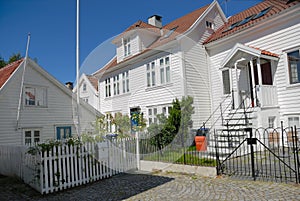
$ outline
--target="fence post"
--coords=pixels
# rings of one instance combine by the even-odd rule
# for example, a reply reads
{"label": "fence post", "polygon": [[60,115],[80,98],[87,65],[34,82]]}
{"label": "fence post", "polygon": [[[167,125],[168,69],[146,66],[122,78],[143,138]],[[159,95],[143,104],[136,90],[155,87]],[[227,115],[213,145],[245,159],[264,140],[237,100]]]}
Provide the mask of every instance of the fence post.
{"label": "fence post", "polygon": [[138,131],[136,131],[135,135],[136,133],[136,152],[137,166],[138,171],[140,168],[140,157],[139,142],[139,138]]}
{"label": "fence post", "polygon": [[216,157],[217,165],[216,169],[217,167],[217,175],[221,175],[222,174],[221,169],[221,163],[219,157],[218,147],[218,143],[216,133],[216,129],[214,129],[214,135],[215,145],[215,149],[216,153],[215,151]]}
{"label": "fence post", "polygon": [[281,131],[282,137],[281,135],[282,143],[283,157],[285,155],[285,151],[284,142],[284,134],[283,121],[281,121]]}
{"label": "fence post", "polygon": [[247,131],[251,132],[250,133],[250,146],[251,158],[251,162],[252,176],[255,182],[256,178],[255,171],[254,156],[253,141],[253,132],[252,128],[247,128]]}
{"label": "fence post", "polygon": [[295,125],[293,130],[293,127],[291,128],[292,132],[292,141],[294,156],[295,165],[296,175],[296,183],[298,184],[300,182],[299,167],[299,160],[298,147],[297,143],[298,139],[296,126]]}

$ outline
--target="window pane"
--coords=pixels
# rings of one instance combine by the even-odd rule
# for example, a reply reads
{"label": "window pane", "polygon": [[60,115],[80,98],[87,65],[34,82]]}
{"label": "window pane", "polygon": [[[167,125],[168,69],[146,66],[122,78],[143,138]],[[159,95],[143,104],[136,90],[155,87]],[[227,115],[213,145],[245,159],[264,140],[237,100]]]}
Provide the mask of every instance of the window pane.
{"label": "window pane", "polygon": [[230,83],[229,70],[224,70],[223,72],[222,70],[223,85],[223,93],[225,94],[229,94],[230,92]]}
{"label": "window pane", "polygon": [[299,83],[300,81],[300,61],[299,50],[296,51],[292,52],[291,52],[287,54],[288,56],[289,67],[290,79],[290,83]]}
{"label": "window pane", "polygon": [[160,76],[161,84],[165,83],[164,76],[164,68],[161,68],[160,71]]}
{"label": "window pane", "polygon": [[157,115],[157,108],[154,108],[154,112],[153,110],[154,115]]}
{"label": "window pane", "polygon": [[152,71],[152,86],[155,86],[155,71]]}
{"label": "window pane", "polygon": [[149,71],[147,74],[147,87],[150,87],[151,86],[150,73]]}
{"label": "window pane", "polygon": [[166,68],[166,82],[169,83],[170,81],[170,68],[168,65]]}
{"label": "window pane", "polygon": [[129,80],[128,78],[126,82],[127,84],[126,89],[127,87],[127,92],[129,92]]}
{"label": "window pane", "polygon": [[36,98],[35,93],[35,89],[31,87],[26,87],[25,90],[25,105],[33,105],[37,104],[35,102]]}
{"label": "window pane", "polygon": [[148,109],[148,115],[151,116],[152,114],[152,109]]}
{"label": "window pane", "polygon": [[166,57],[165,60],[165,65],[169,65],[169,57]]}
{"label": "window pane", "polygon": [[31,138],[31,131],[25,131],[25,138]]}
{"label": "window pane", "polygon": [[163,59],[160,59],[160,66],[163,66]]}

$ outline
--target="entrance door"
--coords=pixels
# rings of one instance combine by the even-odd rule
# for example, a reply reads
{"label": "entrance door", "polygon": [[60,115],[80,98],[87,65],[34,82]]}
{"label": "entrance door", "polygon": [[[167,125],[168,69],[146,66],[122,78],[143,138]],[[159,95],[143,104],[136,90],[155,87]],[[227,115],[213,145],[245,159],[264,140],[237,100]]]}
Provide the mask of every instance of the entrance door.
{"label": "entrance door", "polygon": [[71,137],[71,126],[67,126],[63,127],[56,127],[56,132],[57,140],[59,140],[69,138]]}
{"label": "entrance door", "polygon": [[267,62],[263,64],[261,64],[262,78],[262,84],[265,85],[273,85],[272,79],[272,75],[271,64],[269,60],[268,62]]}

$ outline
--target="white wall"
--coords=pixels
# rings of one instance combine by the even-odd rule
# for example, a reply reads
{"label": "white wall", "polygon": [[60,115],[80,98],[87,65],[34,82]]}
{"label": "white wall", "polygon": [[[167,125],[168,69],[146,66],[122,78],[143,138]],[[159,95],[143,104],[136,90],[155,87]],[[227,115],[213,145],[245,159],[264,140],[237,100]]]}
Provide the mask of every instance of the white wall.
{"label": "white wall", "polygon": [[[19,129],[16,129],[17,121],[17,112],[21,82],[22,67],[19,67],[15,74],[4,87],[0,95],[0,144],[22,144],[24,140],[23,133],[24,129],[36,128],[35,129],[40,129],[41,141],[49,139],[56,139],[56,126],[72,126],[72,135],[77,135],[74,125],[73,118],[73,105],[76,101],[72,101],[71,93],[64,89],[59,88],[62,87],[66,87],[59,83],[60,86],[57,86],[58,81],[55,83],[47,78],[44,74],[37,71],[35,69],[40,67],[32,67],[32,65],[37,65],[30,61],[27,64],[25,73],[24,86],[28,85],[35,86],[41,86],[47,88],[47,107],[31,107],[25,106],[23,100],[22,103],[20,112]],[[90,122],[95,120],[95,113],[82,106],[82,113],[85,118],[82,123],[82,130],[90,127],[89,121]],[[52,76],[51,79],[55,79]]]}
{"label": "white wall", "polygon": [[[260,48],[280,55],[279,61],[275,63],[275,76],[273,84],[277,86],[277,91],[279,110],[279,119],[283,121],[286,126],[287,124],[287,116],[294,115],[300,116],[300,84],[289,84],[288,64],[287,63],[286,51],[293,48],[300,47],[300,27],[299,18],[300,12],[296,12],[294,13],[286,14],[277,18],[273,18],[273,21],[265,23],[242,34],[238,34],[231,39],[216,41],[219,43],[211,47],[208,43],[208,52],[210,56],[210,74],[212,82],[212,92],[213,108],[215,109],[224,97],[222,90],[222,75],[220,69],[220,64],[236,43],[239,43]],[[263,111],[261,115],[269,115],[270,112]],[[261,121],[267,121],[267,117],[261,117]],[[266,122],[259,122],[263,125],[266,125]]]}

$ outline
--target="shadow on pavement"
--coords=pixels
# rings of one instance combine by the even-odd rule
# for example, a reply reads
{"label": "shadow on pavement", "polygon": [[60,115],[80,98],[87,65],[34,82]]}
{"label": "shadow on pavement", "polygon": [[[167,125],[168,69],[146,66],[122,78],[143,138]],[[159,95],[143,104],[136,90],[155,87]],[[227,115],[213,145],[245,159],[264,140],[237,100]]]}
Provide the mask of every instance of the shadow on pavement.
{"label": "shadow on pavement", "polygon": [[[59,192],[53,193],[46,195],[41,195],[26,185],[21,182],[20,180],[16,180],[8,183],[9,187],[5,187],[0,184],[0,190],[5,190],[5,195],[0,191],[0,200],[56,200],[54,201],[63,200],[119,200],[123,200],[146,191],[150,189],[160,186],[175,179],[167,177],[149,174],[133,173],[132,174],[126,173],[128,174],[123,173],[106,179],[101,180],[88,184],[64,190]],[[21,187],[27,190],[15,192],[16,187],[19,188]]]}

